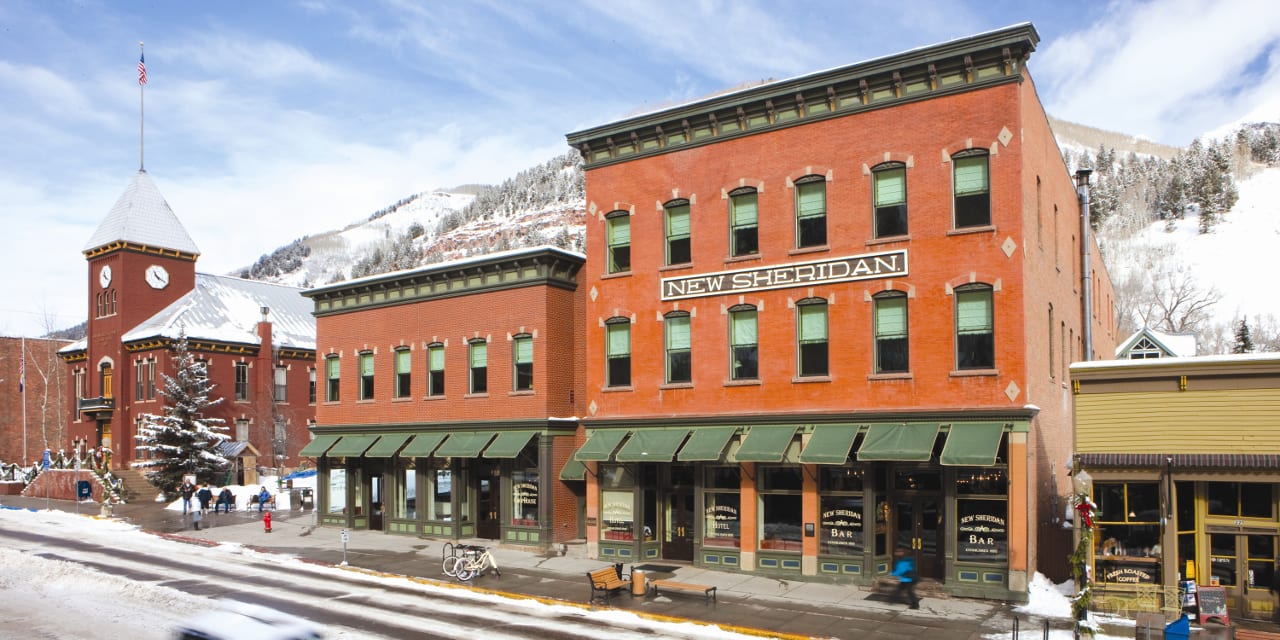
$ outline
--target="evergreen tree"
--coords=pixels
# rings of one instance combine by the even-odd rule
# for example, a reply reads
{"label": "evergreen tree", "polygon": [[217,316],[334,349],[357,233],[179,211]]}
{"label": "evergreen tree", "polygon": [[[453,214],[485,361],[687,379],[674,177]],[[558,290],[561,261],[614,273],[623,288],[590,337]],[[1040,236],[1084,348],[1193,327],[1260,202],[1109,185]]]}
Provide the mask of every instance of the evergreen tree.
{"label": "evergreen tree", "polygon": [[1235,343],[1232,350],[1232,354],[1242,354],[1254,352],[1254,345],[1251,337],[1251,333],[1246,319],[1241,319],[1237,327],[1235,334]]}
{"label": "evergreen tree", "polygon": [[165,387],[161,394],[165,397],[164,415],[143,414],[136,438],[139,454],[149,454],[146,459],[134,463],[135,468],[142,468],[152,483],[167,494],[175,494],[185,475],[196,475],[198,482],[211,482],[216,473],[230,468],[230,461],[218,452],[216,445],[229,438],[224,419],[206,417],[208,410],[222,402],[223,398],[211,398],[210,394],[215,385],[208,379],[204,363],[196,360],[189,350],[187,337],[184,330],[174,345],[176,377],[163,374]]}

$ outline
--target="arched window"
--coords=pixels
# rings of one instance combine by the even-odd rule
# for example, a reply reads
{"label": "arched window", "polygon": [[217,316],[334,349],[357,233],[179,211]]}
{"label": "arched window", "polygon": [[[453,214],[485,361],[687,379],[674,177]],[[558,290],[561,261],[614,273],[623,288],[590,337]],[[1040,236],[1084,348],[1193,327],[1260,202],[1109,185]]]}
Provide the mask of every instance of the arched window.
{"label": "arched window", "polygon": [[631,249],[630,222],[628,212],[619,210],[606,215],[608,259],[608,273],[617,273],[631,271]]}
{"label": "arched window", "polygon": [[796,239],[796,248],[803,248],[827,245],[827,207],[826,178],[820,175],[809,175],[795,181]]}
{"label": "arched window", "polygon": [[756,307],[748,305],[737,305],[729,309],[730,353],[730,377],[734,380],[758,380],[758,313]]}
{"label": "arched window", "polygon": [[891,373],[904,373],[909,371],[909,353],[907,299],[906,293],[897,291],[880,293],[874,297],[875,370],[878,374]]}
{"label": "arched window", "polygon": [[956,369],[994,369],[994,332],[992,288],[984,284],[970,284],[955,289],[956,345]]}
{"label": "arched window", "polygon": [[487,342],[483,339],[474,339],[469,342],[470,388],[470,394],[487,394]]}
{"label": "arched window", "polygon": [[906,184],[906,165],[898,161],[877,165],[873,170],[874,237],[879,238],[906,235],[908,231]]}
{"label": "arched window", "polygon": [[690,313],[682,311],[667,313],[664,319],[665,347],[666,355],[666,383],[688,383],[692,381],[691,374],[691,336]]}
{"label": "arched window", "polygon": [[988,154],[982,150],[968,150],[956,154],[952,157],[953,171],[954,215],[954,226],[958,229],[962,228],[987,226],[991,224]]}
{"label": "arched window", "polygon": [[428,396],[435,397],[445,396],[445,356],[443,343],[436,342],[428,345],[427,350],[428,382]]}
{"label": "arched window", "polygon": [[631,385],[631,352],[630,319],[622,317],[615,317],[606,321],[606,387],[625,387]]}
{"label": "arched window", "polygon": [[819,298],[811,298],[797,302],[797,332],[798,376],[829,376],[828,309],[827,302]]}
{"label": "arched window", "polygon": [[664,205],[666,248],[666,265],[672,265],[685,264],[691,262],[690,204],[686,199],[671,200]]}
{"label": "arched window", "polygon": [[729,193],[730,207],[730,255],[735,257],[758,254],[759,250],[758,235],[758,194],[755,188],[740,188]]}
{"label": "arched window", "polygon": [[519,334],[513,337],[513,391],[531,391],[533,387],[534,376],[533,337],[529,334]]}

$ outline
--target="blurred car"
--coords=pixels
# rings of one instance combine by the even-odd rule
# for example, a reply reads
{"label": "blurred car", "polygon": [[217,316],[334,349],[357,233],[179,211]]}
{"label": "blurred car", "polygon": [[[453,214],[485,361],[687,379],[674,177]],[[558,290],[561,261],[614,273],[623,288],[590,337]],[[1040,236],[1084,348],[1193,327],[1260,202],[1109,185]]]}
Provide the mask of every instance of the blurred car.
{"label": "blurred car", "polygon": [[201,612],[179,626],[174,637],[178,640],[317,640],[323,638],[321,627],[309,621],[260,605],[225,599],[218,601],[215,607]]}

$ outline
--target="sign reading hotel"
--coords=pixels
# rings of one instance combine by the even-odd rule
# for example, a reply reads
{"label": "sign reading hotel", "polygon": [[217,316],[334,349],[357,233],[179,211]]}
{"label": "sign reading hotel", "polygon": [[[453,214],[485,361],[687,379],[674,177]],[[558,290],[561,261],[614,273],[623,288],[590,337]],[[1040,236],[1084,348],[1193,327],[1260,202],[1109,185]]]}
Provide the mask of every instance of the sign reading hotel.
{"label": "sign reading hotel", "polygon": [[855,281],[907,275],[907,251],[900,250],[888,252],[859,255],[825,260],[719,272],[692,276],[665,278],[661,280],[661,300],[672,300],[755,291]]}

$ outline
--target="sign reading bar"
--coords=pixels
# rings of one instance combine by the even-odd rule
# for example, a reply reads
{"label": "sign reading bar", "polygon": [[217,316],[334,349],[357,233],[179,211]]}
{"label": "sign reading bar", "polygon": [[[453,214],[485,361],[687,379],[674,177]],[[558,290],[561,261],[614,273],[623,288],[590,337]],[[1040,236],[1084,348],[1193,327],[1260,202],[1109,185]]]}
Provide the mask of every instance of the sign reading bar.
{"label": "sign reading bar", "polygon": [[693,276],[666,278],[661,280],[661,300],[673,300],[745,292],[892,277],[908,275],[907,251],[900,250],[817,261],[718,272]]}

